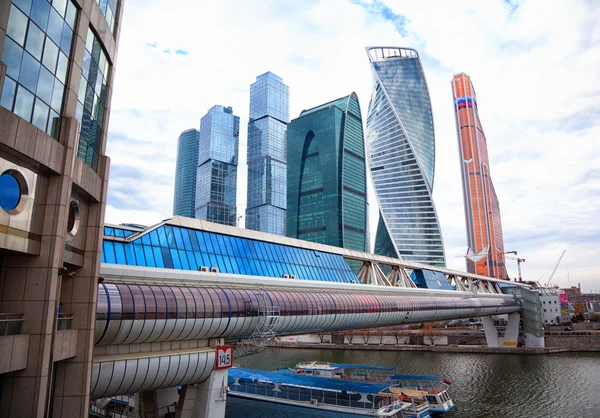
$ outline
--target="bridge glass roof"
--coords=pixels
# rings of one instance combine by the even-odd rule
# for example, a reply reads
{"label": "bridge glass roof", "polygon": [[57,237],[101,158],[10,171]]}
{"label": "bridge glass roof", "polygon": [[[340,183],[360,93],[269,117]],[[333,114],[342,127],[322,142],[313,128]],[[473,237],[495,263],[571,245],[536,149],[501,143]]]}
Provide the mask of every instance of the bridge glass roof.
{"label": "bridge glass roof", "polygon": [[272,277],[282,277],[286,275],[294,275],[296,279],[341,282],[357,281],[355,275],[342,256],[288,245],[278,244],[168,224],[162,224],[157,227],[135,232],[111,226],[105,228],[101,263],[164,268],[180,270],[200,270],[202,266],[210,269],[216,267],[222,273]]}

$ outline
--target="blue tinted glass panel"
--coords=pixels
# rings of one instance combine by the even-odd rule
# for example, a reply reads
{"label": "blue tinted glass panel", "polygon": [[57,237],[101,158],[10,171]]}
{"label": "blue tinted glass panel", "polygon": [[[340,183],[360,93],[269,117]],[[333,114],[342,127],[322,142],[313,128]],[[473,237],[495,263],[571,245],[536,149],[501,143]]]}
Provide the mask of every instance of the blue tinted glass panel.
{"label": "blue tinted glass panel", "polygon": [[4,83],[2,91],[2,96],[0,100],[0,105],[8,110],[12,111],[12,108],[14,100],[16,89],[16,82],[9,77],[5,77]]}
{"label": "blue tinted glass panel", "polygon": [[117,264],[127,264],[127,261],[125,255],[125,251],[124,244],[122,243],[116,243],[115,241],[114,246]]}
{"label": "blue tinted glass panel", "polygon": [[179,250],[178,253],[181,264],[181,268],[185,270],[189,270],[190,268],[189,261],[188,263],[187,256],[185,250]]}
{"label": "blue tinted glass panel", "polygon": [[26,51],[23,56],[19,78],[19,82],[28,89],[33,92],[37,91],[36,90],[39,74],[40,66],[39,62],[28,53]]}
{"label": "blue tinted glass panel", "polygon": [[7,67],[6,74],[14,78],[14,79],[18,79],[20,70],[22,57],[23,53],[23,49],[9,38],[6,38],[2,55],[2,60]]}
{"label": "blue tinted glass panel", "polygon": [[116,261],[114,250],[113,243],[108,241],[104,241],[103,246],[103,252],[106,262],[106,263],[110,263],[114,264]]}
{"label": "blue tinted glass panel", "polygon": [[33,0],[32,8],[31,12],[30,17],[43,31],[46,31],[50,12],[51,7],[49,3],[45,0]]}
{"label": "blue tinted glass panel", "polygon": [[156,265],[154,261],[154,255],[151,247],[147,245],[144,245],[143,248],[147,267],[156,267]]}
{"label": "blue tinted glass panel", "polygon": [[143,249],[141,244],[134,244],[134,250],[136,258],[137,264],[139,266],[147,266],[146,261],[144,255]]}
{"label": "blue tinted glass panel", "polygon": [[156,266],[161,268],[165,267],[162,254],[161,249],[157,247],[152,247],[154,259]]}

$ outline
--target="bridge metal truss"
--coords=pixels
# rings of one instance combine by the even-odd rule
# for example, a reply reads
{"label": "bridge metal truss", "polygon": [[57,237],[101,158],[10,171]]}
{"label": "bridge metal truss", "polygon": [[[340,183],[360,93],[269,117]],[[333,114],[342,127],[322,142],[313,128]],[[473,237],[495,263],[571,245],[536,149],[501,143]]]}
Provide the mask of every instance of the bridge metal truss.
{"label": "bridge metal truss", "polygon": [[357,274],[358,280],[363,284],[370,284],[374,285],[413,288],[417,287],[410,277],[410,273],[417,269],[422,269],[436,271],[443,273],[451,286],[458,291],[462,291],[473,292],[475,295],[479,293],[490,294],[503,294],[499,284],[502,283],[527,287],[529,286],[519,283],[514,283],[504,280],[495,279],[463,272],[449,270],[427,265],[411,266],[405,266],[397,264],[388,265],[390,269],[387,275],[383,272],[378,263],[372,260],[361,260],[363,263]]}

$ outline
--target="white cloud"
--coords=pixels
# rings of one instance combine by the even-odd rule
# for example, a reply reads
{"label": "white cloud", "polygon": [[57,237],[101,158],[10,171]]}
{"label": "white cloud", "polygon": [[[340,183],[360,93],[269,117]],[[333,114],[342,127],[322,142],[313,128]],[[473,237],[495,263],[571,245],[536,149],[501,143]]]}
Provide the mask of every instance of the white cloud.
{"label": "white cloud", "polygon": [[[466,244],[459,162],[450,83],[453,74],[464,71],[471,76],[478,95],[480,115],[488,141],[492,175],[501,206],[506,249],[515,249],[527,260],[523,267],[525,278],[536,279],[553,267],[563,248],[568,250],[552,282],[567,286],[567,268],[572,285],[580,281],[586,290],[600,289],[596,277],[600,264],[600,228],[597,224],[600,202],[600,149],[596,142],[600,134],[600,81],[597,69],[600,64],[600,28],[594,21],[600,8],[597,3],[579,1],[545,2],[537,0],[522,1],[515,9],[504,1],[424,2],[318,0],[278,2],[262,1],[153,1],[129,0],[125,4],[107,153],[113,159],[106,222],[155,223],[171,215],[177,137],[182,130],[199,126],[200,117],[214,104],[229,105],[241,119],[238,212],[244,213],[246,196],[245,146],[250,83],[268,69],[281,76],[290,87],[291,118],[297,117],[300,111],[356,91],[365,117],[372,83],[365,45],[393,45],[415,47],[422,56],[433,105],[437,154],[434,196],[443,231],[449,267],[463,269]],[[376,203],[371,198],[371,230],[376,230]],[[516,277],[516,262],[508,265],[511,275]]]}

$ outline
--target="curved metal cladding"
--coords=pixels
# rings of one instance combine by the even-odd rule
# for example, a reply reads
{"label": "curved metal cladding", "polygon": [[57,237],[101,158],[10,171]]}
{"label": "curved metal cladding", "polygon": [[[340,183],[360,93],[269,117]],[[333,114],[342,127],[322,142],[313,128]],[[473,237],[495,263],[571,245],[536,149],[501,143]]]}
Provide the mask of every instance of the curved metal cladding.
{"label": "curved metal cladding", "polygon": [[487,143],[478,114],[478,108],[476,94],[469,75],[462,73],[454,76],[452,82],[458,141],[459,145],[468,243],[467,268],[469,272],[501,279],[507,279],[507,274],[503,257],[504,249],[499,203],[490,174],[490,167],[488,155]]}
{"label": "curved metal cladding", "polygon": [[104,345],[161,342],[223,337],[228,338],[242,338],[250,335],[264,317],[259,316],[258,308],[264,296],[268,305],[279,307],[280,315],[277,331],[278,335],[355,329],[509,313],[518,311],[521,307],[516,300],[503,297],[432,296],[394,295],[391,291],[372,293],[364,291],[330,291],[299,289],[265,289],[247,286],[186,286],[121,283],[100,283],[95,332],[95,345]]}
{"label": "curved metal cladding", "polygon": [[435,151],[433,118],[426,80],[417,52],[411,49],[392,47],[373,47],[366,49],[372,65],[373,88],[367,121],[367,140],[369,164],[383,222],[379,225],[376,237],[376,248],[384,248],[388,235],[393,244],[395,252],[381,255],[398,257],[405,260],[445,267],[445,258],[441,232],[432,196],[434,177]]}
{"label": "curved metal cladding", "polygon": [[215,350],[208,351],[183,353],[150,357],[143,357],[131,359],[119,359],[94,362],[92,367],[91,390],[91,399],[96,399],[143,391],[147,391],[202,382],[207,379],[214,367],[215,361]]}

